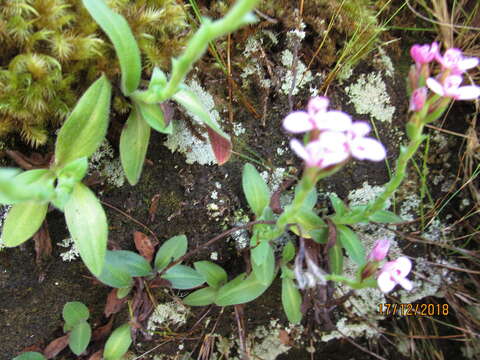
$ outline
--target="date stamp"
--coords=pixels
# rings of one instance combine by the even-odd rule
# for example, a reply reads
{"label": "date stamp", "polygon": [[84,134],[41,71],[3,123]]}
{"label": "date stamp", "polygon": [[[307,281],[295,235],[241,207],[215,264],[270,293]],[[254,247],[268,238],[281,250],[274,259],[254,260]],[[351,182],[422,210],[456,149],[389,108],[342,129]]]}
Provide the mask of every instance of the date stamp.
{"label": "date stamp", "polygon": [[449,313],[449,304],[420,304],[388,303],[380,303],[378,306],[378,311],[380,315],[387,316],[396,316],[394,315],[403,316],[447,316]]}

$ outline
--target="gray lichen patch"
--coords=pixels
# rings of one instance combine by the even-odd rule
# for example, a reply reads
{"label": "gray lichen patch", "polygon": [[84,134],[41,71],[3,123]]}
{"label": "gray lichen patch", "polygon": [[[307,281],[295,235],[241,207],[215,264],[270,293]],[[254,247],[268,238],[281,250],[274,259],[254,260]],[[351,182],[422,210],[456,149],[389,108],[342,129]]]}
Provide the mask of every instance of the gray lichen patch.
{"label": "gray lichen patch", "polygon": [[119,159],[115,154],[113,149],[109,142],[105,139],[98,150],[95,152],[89,160],[89,174],[97,173],[108,184],[118,188],[123,186],[125,182],[125,175]]}
{"label": "gray lichen patch", "polygon": [[167,302],[169,303],[158,304],[148,321],[147,329],[150,333],[154,333],[158,329],[163,329],[168,328],[172,326],[178,326],[183,325],[186,323],[189,313],[189,309],[180,302]]}
{"label": "gray lichen patch", "polygon": [[369,115],[378,121],[390,123],[392,121],[395,109],[391,104],[391,101],[387,91],[386,85],[382,77],[381,72],[374,72],[367,74],[361,74],[356,83],[352,84],[344,89],[349,97],[349,101],[354,105],[355,111],[359,114]]}

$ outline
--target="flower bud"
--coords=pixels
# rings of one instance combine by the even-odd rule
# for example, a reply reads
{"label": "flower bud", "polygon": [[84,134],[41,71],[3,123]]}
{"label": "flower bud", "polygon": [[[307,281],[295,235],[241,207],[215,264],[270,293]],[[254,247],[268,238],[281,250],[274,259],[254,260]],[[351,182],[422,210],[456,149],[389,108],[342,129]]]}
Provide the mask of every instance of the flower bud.
{"label": "flower bud", "polygon": [[380,239],[375,243],[374,247],[370,253],[368,257],[369,260],[378,261],[376,262],[383,260],[386,256],[388,252],[390,245],[390,241],[387,239]]}
{"label": "flower bud", "polygon": [[410,101],[409,111],[413,111],[417,112],[423,109],[424,106],[427,98],[427,88],[425,87],[420,87],[422,88],[415,89],[411,96]]}

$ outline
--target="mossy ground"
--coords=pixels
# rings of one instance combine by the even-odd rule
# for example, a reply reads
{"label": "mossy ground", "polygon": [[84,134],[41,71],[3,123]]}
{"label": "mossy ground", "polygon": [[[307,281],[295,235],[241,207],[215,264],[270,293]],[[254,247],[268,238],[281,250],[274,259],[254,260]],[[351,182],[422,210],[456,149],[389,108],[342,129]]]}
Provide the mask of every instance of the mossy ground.
{"label": "mossy ground", "polygon": [[[108,216],[110,245],[130,250],[134,249],[133,232],[137,230],[149,234],[145,226],[155,233],[161,242],[175,235],[186,234],[191,250],[224,230],[224,218],[233,217],[234,210],[247,208],[241,189],[241,169],[245,161],[244,157],[234,155],[231,161],[222,167],[214,166],[186,165],[184,155],[170,152],[163,144],[165,136],[155,132],[152,137],[142,178],[136,187],[126,185],[119,189],[99,187],[93,189],[104,192],[101,197]],[[61,309],[67,301],[82,301],[90,308],[92,325],[105,323],[102,311],[109,288],[95,282],[80,261],[63,263],[58,255],[62,249],[54,245],[54,255],[37,266],[32,241],[21,247],[0,251],[0,322],[3,326],[0,359],[10,359],[21,350],[32,345],[43,347],[62,333]],[[242,95],[256,111],[256,116],[241,102],[233,102],[231,110],[235,123],[240,123],[246,130],[245,134],[233,139],[235,152],[254,157],[265,165],[260,171],[277,166],[299,166],[300,162],[290,151],[280,154],[276,149],[284,147],[290,137],[281,127],[282,120],[289,110],[288,97],[274,89],[268,94],[253,81],[248,88],[242,90]],[[142,344],[131,348],[139,355],[167,340],[166,344],[148,355],[160,354],[173,355],[179,353],[178,344],[183,344],[186,350],[198,350],[207,325],[197,322],[207,309],[195,308],[187,325],[178,329],[171,329],[163,336],[156,335],[152,341],[137,340]],[[408,106],[404,83],[405,71],[398,71],[393,79],[386,78],[387,91],[396,110],[393,123],[375,123],[380,138],[388,149],[388,160],[391,167],[397,154]],[[366,181],[372,185],[386,183],[389,175],[384,163],[352,162],[341,172],[324,181],[320,186],[322,190],[335,192],[344,198],[353,189],[359,188]],[[247,332],[276,319],[287,324],[280,305],[280,285],[277,280],[264,296],[244,307]],[[218,252],[218,262],[232,276],[245,270],[243,255],[236,250],[233,242],[226,239],[198,253],[191,261],[209,259],[212,252]],[[209,59],[199,65],[202,84],[225,108],[228,85],[222,72]],[[315,344],[314,359],[371,359],[370,355],[361,352],[351,343],[344,341]],[[333,83],[328,94],[332,100],[332,107],[355,114],[354,106],[349,103],[343,88],[357,79],[359,75],[375,71],[368,60],[357,67],[352,78],[341,85]],[[209,309],[208,317],[213,322],[219,319],[215,332],[225,337],[237,337],[237,327],[233,308],[222,309],[215,307]],[[53,244],[68,236],[64,221],[59,211],[52,211],[47,218]],[[311,344],[298,345],[292,340],[292,349],[286,354],[280,355],[279,359],[310,359],[311,355],[304,349]],[[220,216],[212,217],[207,208],[214,190],[218,192]],[[294,109],[304,108],[309,96],[308,87],[293,98]],[[408,60],[402,55],[392,57],[397,69],[406,69]],[[389,354],[389,359],[403,359],[395,350],[387,351],[388,343],[380,342],[387,347],[379,352]],[[158,207],[152,220],[151,206],[154,198],[158,198]],[[267,55],[271,60],[280,58],[273,47]],[[118,145],[118,137],[113,130],[110,139],[114,147]],[[170,299],[172,294],[158,291],[159,299]],[[66,350],[59,359],[74,359],[73,355]],[[234,124],[224,121],[224,127],[232,134]],[[234,55],[236,63],[242,64],[242,55],[240,51]],[[311,28],[304,47],[312,46],[308,39],[314,32]],[[322,71],[321,64],[314,64],[313,71]],[[369,120],[368,116],[356,114],[356,119]],[[361,346],[367,346],[368,340],[356,340]],[[178,119],[183,117],[177,109],[175,115]],[[122,118],[115,118],[113,123],[122,122]],[[314,323],[308,320],[308,327]],[[132,218],[144,225],[140,226]],[[279,24],[273,28],[279,30]]]}

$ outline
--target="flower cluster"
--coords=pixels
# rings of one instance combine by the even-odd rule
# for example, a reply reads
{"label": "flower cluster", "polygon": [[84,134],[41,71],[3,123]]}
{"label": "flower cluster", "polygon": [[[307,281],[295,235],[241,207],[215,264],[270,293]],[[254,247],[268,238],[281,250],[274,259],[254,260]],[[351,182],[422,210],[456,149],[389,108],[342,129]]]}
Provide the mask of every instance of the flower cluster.
{"label": "flower cluster", "polygon": [[[479,63],[479,59],[474,57],[467,57],[463,56],[462,51],[456,48],[447,49],[442,56],[438,44],[434,42],[430,45],[415,45],[411,48],[410,53],[415,63],[409,75],[410,85],[413,90],[410,102],[410,110],[418,112],[423,109],[426,102],[428,93],[427,88],[434,93],[442,97],[457,100],[472,100],[480,97],[480,86],[472,85],[461,86],[463,79],[462,75],[468,70],[476,67]],[[430,64],[435,61],[442,67],[440,72],[436,77],[431,77],[431,71]]]}
{"label": "flower cluster", "polygon": [[362,122],[353,122],[349,115],[341,111],[327,110],[329,102],[327,97],[313,97],[308,104],[307,111],[294,111],[284,119],[283,125],[286,130],[293,133],[300,133],[309,132],[308,142],[306,145],[295,139],[291,140],[290,145],[293,151],[305,161],[307,167],[314,167],[322,169],[345,162],[351,157],[361,160],[379,161],[385,158],[386,151],[382,144],[375,139],[366,137],[371,130],[369,124]]}

